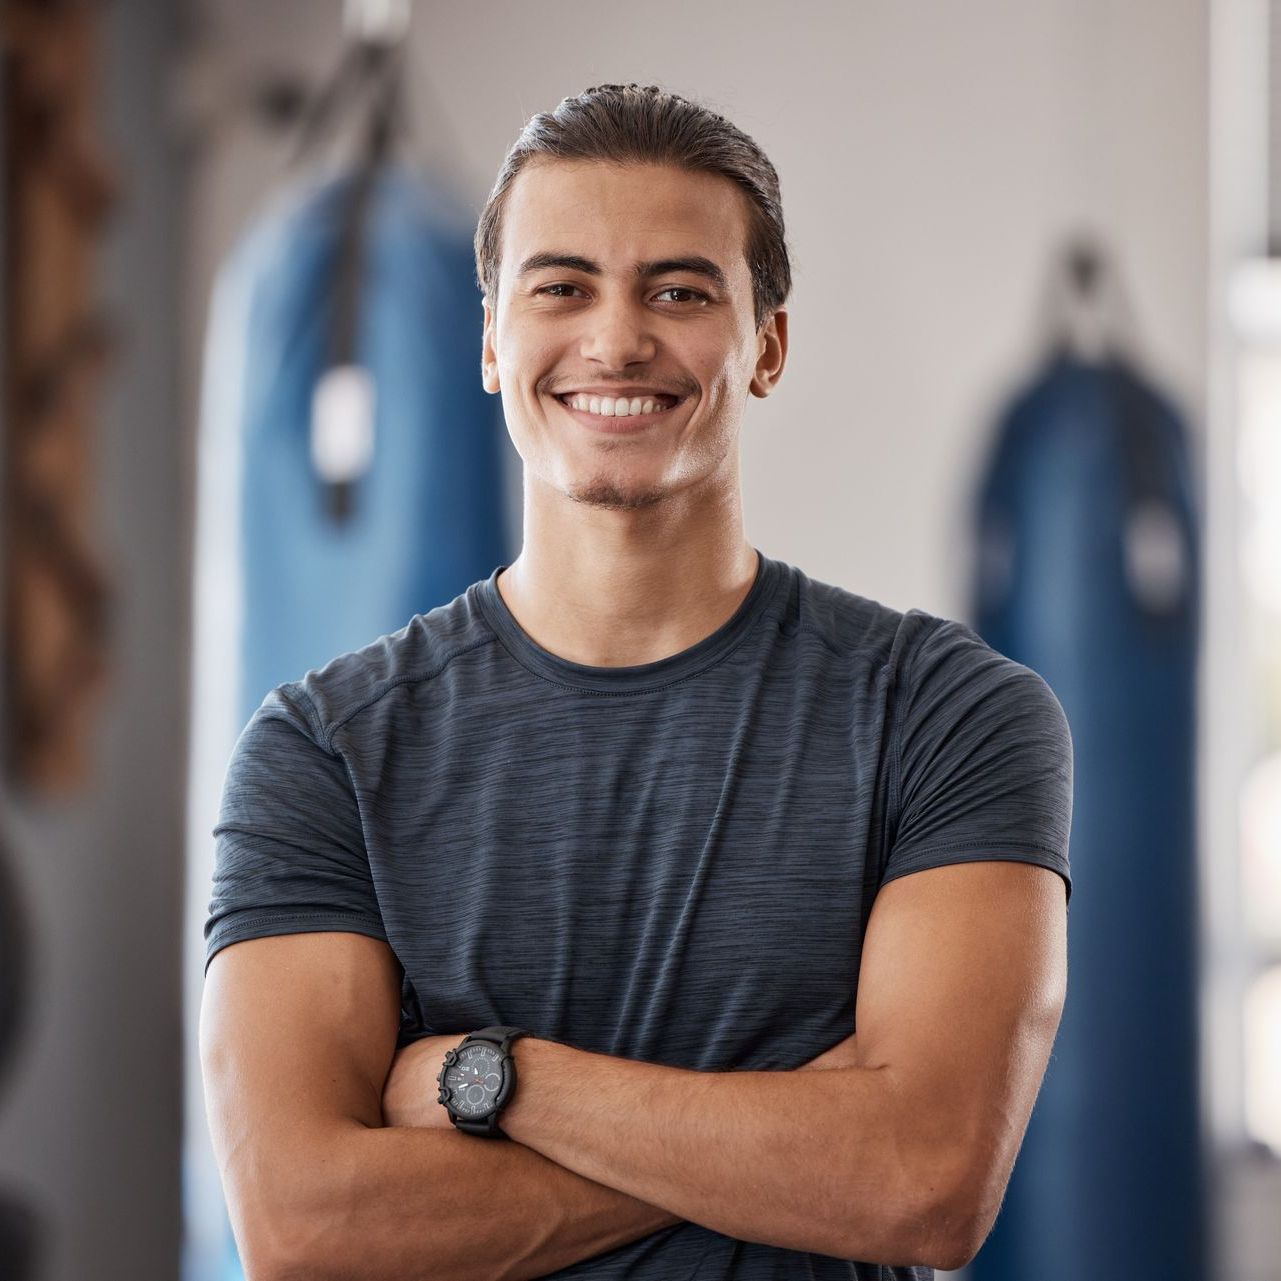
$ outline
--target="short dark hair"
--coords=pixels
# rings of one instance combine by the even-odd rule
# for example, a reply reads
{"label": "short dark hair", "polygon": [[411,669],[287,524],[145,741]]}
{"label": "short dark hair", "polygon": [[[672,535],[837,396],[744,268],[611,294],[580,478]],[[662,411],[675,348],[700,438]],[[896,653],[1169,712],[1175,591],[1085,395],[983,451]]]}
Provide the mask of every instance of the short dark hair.
{"label": "short dark hair", "polygon": [[553,112],[532,116],[506,156],[478,222],[474,238],[477,283],[484,294],[496,300],[500,267],[501,223],[507,191],[526,164],[536,158],[663,164],[722,175],[737,183],[749,198],[749,227],[745,252],[752,283],[756,329],[787,300],[791,287],[791,266],[785,238],[779,179],[774,166],[753,139],[722,116],[705,107],[656,86],[605,84],[564,99]]}

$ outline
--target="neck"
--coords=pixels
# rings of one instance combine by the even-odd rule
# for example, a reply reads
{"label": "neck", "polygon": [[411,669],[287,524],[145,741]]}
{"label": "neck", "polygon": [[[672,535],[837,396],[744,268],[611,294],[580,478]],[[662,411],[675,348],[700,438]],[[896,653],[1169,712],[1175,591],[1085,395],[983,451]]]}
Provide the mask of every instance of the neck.
{"label": "neck", "polygon": [[501,596],[521,628],[540,646],[561,658],[590,666],[629,666],[654,662],[685,650],[714,632],[737,611],[756,577],[758,557],[743,531],[741,497],[736,486],[712,498],[705,489],[689,496],[674,495],[650,506],[632,509],[608,508],[573,502],[556,493],[542,492],[526,478],[523,550],[496,580]]}

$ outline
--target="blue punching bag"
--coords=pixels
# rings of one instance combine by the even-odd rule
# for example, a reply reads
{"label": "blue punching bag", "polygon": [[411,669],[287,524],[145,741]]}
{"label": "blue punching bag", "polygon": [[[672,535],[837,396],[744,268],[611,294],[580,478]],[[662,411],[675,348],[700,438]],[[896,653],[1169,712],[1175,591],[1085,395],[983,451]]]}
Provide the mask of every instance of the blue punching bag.
{"label": "blue punching bag", "polygon": [[971,1266],[972,1281],[1062,1281],[1114,1277],[1138,1281],[1200,1281],[1206,1274],[1198,1076],[1195,725],[1199,542],[1184,427],[1174,408],[1116,353],[1088,360],[1061,347],[1003,412],[977,503],[977,630],[991,646],[1039,672],[1057,693],[1071,726],[1075,753],[1068,995],[1052,1057],[995,1228]]}
{"label": "blue punching bag", "polygon": [[476,287],[469,226],[456,207],[407,166],[389,163],[330,175],[286,194],[244,235],[219,273],[211,316],[206,376],[240,440],[240,569],[243,609],[238,716],[243,725],[271,688],[407,624],[413,615],[447,601],[508,557],[502,457],[505,438],[498,398],[486,394],[480,381],[482,308]]}

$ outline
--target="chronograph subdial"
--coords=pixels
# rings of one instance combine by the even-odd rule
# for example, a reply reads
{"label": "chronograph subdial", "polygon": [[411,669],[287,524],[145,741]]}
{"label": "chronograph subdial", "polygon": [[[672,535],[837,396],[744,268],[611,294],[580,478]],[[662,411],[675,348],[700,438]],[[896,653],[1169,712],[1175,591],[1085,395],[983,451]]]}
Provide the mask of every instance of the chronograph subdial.
{"label": "chronograph subdial", "polygon": [[482,1043],[474,1043],[454,1052],[456,1062],[446,1065],[443,1075],[443,1086],[449,1093],[449,1104],[455,1112],[471,1118],[481,1118],[495,1109],[496,1101],[503,1083],[503,1066],[502,1057],[496,1048]]}

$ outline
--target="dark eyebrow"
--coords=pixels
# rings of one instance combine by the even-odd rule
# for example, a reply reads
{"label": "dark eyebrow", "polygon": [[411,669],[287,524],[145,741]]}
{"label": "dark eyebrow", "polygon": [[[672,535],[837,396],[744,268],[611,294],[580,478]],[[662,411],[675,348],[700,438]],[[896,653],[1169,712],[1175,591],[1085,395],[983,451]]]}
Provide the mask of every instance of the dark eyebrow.
{"label": "dark eyebrow", "polygon": [[[691,256],[636,263],[635,275],[642,279],[673,272],[685,272],[706,277],[722,290],[728,288],[725,274],[717,264],[706,257],[696,255]],[[590,275],[603,275],[602,267],[594,261],[577,255],[544,252],[535,254],[524,260],[517,274],[518,278],[542,268],[561,268],[580,271]]]}

